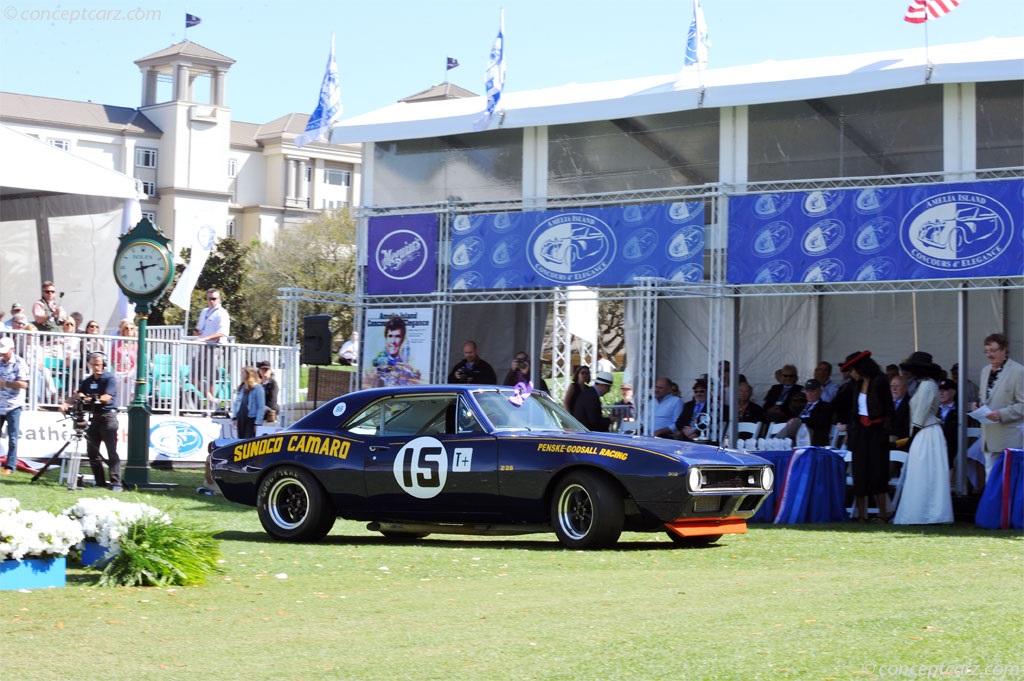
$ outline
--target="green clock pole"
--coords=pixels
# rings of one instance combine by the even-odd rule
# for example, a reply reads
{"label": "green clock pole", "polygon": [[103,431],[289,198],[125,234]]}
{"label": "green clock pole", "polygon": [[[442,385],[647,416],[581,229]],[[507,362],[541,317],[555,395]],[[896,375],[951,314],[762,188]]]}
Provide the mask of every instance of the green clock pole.
{"label": "green clock pole", "polygon": [[149,487],[149,453],[150,411],[145,399],[148,392],[148,357],[146,339],[150,307],[147,303],[138,305],[136,321],[138,333],[135,393],[133,401],[128,410],[128,450],[126,464],[123,474],[123,483],[135,487]]}

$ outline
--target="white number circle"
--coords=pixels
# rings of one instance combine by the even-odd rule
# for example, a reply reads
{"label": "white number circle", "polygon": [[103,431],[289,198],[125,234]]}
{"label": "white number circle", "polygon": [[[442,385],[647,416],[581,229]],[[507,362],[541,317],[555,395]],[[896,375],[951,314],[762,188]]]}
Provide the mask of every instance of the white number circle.
{"label": "white number circle", "polygon": [[434,437],[419,437],[404,445],[394,460],[393,471],[397,483],[407,493],[417,498],[428,499],[437,496],[443,489],[447,478],[448,462],[448,454],[443,444]]}

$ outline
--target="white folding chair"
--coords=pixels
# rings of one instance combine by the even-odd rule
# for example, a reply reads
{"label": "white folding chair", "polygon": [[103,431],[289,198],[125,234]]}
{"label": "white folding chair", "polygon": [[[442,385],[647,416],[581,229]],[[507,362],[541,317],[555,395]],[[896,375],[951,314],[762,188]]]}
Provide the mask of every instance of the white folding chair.
{"label": "white folding chair", "polygon": [[759,422],[737,422],[737,438],[747,439],[753,437],[757,438],[761,425]]}
{"label": "white folding chair", "polygon": [[773,423],[769,424],[765,437],[772,437],[776,434],[782,430],[788,425],[787,422],[782,422],[780,423]]}
{"label": "white folding chair", "polygon": [[[908,452],[900,450],[890,450],[890,477],[889,486],[894,489],[891,499],[891,507],[888,511],[893,514],[899,502],[906,473],[906,469],[908,458]],[[899,468],[898,472],[894,472],[893,468],[894,464],[899,464]]]}
{"label": "white folding chair", "polygon": [[830,446],[834,449],[841,449],[845,443],[846,437],[846,433],[839,430],[839,424],[834,424],[831,429],[829,439]]}

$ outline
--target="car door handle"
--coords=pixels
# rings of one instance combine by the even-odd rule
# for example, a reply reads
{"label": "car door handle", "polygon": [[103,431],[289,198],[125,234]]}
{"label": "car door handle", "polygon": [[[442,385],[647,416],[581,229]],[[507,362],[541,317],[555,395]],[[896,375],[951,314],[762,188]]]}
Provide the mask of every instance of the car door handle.
{"label": "car door handle", "polygon": [[390,446],[369,446],[369,451],[373,452],[386,450],[390,449]]}

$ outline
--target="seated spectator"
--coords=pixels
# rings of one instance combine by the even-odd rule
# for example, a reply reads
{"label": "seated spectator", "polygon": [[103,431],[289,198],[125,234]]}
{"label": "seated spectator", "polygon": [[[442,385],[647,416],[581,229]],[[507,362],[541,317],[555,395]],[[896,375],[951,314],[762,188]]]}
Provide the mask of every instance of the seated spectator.
{"label": "seated spectator", "polygon": [[956,458],[958,442],[958,417],[956,399],[957,385],[953,380],[947,379],[942,381],[938,384],[939,406],[937,415],[942,425],[943,434],[946,440],[949,468],[953,468]]}
{"label": "seated spectator", "polygon": [[888,380],[900,375],[900,371],[897,364],[888,364],[885,368],[885,372]]}
{"label": "seated spectator", "polygon": [[358,364],[359,348],[359,332],[354,330],[349,340],[345,341],[339,350],[339,363],[346,366],[355,366]]}
{"label": "seated spectator", "polygon": [[830,380],[833,368],[831,363],[826,361],[820,361],[816,366],[813,374],[814,378],[821,386],[821,399],[827,402],[832,402],[838,390],[838,385]]}
{"label": "seated spectator", "polygon": [[822,447],[829,445],[834,416],[832,404],[823,399],[821,383],[814,379],[809,379],[804,386],[805,403],[800,411],[799,415],[789,420],[786,427],[775,437],[788,438],[796,441],[800,425],[805,425],[810,433],[810,445]]}
{"label": "seated spectator", "polygon": [[671,394],[671,388],[672,382],[666,377],[660,377],[656,379],[654,390],[654,400],[650,403],[653,410],[653,435],[657,437],[673,437],[676,422],[680,417],[683,406],[683,399]]}
{"label": "seated spectator", "polygon": [[[511,367],[505,376],[502,385],[510,386],[514,386],[521,382],[528,385],[532,380],[531,375],[531,367],[529,355],[524,351],[520,351],[515,354],[511,363]],[[535,387],[545,392],[550,392],[547,383],[543,378],[539,378],[539,382]]]}
{"label": "seated spectator", "polygon": [[633,389],[632,385],[628,383],[623,383],[620,388],[621,399],[612,406],[628,408],[620,410],[622,416],[621,421],[634,421],[636,416],[636,409],[633,397]]}
{"label": "seated spectator", "polygon": [[798,376],[796,367],[790,363],[782,367],[778,374],[780,382],[770,388],[764,399],[763,405],[765,412],[763,420],[767,423],[782,423],[798,415],[798,411],[794,412],[793,399],[802,392],[797,384]]}
{"label": "seated spectator", "polygon": [[[708,414],[707,392],[708,390],[707,381],[699,378],[693,385],[693,399],[683,405],[680,415],[675,424],[674,434],[677,439],[688,441],[704,440],[706,434],[706,429],[703,424],[707,424]],[[704,414],[704,419],[699,418]]]}
{"label": "seated spectator", "polygon": [[[764,412],[763,408],[759,405],[751,400],[753,388],[750,384],[744,381],[739,384],[737,395],[737,423],[750,422],[755,423],[759,423],[763,420]],[[741,438],[746,438],[755,437],[760,433],[756,432],[738,432],[737,436]]]}
{"label": "seated spectator", "polygon": [[[965,385],[965,405],[975,404],[979,402],[979,390],[977,384],[967,377]],[[950,369],[950,377],[955,384],[959,385],[959,363],[954,363]],[[971,425],[979,425],[971,419]]]}
{"label": "seated spectator", "polygon": [[888,425],[888,432],[892,448],[907,451],[909,446],[910,428],[910,401],[906,381],[902,375],[898,375],[889,380],[890,388],[894,410],[893,414]]}
{"label": "seated spectator", "polygon": [[599,371],[592,386],[585,387],[580,392],[575,401],[572,415],[590,431],[607,432],[609,428],[609,419],[602,414],[602,399],[611,387],[614,381],[613,375],[609,372]]}

